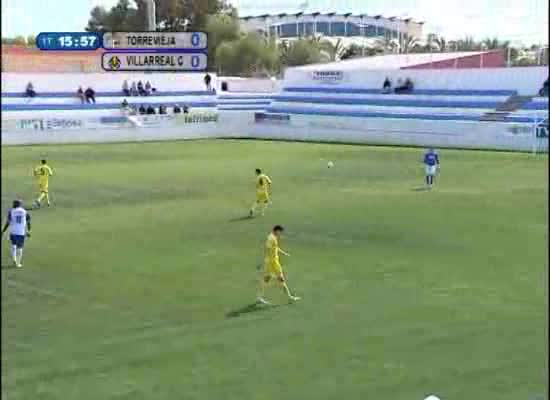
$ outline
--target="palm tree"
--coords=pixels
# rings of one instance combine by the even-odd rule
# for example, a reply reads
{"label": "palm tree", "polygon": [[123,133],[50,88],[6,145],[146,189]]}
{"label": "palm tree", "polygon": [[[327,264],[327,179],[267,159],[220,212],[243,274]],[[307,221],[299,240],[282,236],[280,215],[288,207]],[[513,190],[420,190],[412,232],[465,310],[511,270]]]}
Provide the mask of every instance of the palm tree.
{"label": "palm tree", "polygon": [[414,52],[414,50],[420,48],[420,44],[418,39],[414,37],[410,36],[407,36],[405,41],[402,42],[402,49],[400,49],[400,52],[405,53]]}
{"label": "palm tree", "polygon": [[329,40],[322,40],[319,44],[322,53],[326,55],[330,61],[336,61],[340,60],[346,49],[341,38],[339,38],[334,43]]}
{"label": "palm tree", "polygon": [[509,41],[502,41],[504,42],[499,41],[499,39],[495,37],[496,38],[487,38],[484,40],[482,42],[486,49],[492,50],[497,49],[505,49],[509,47],[510,43]]}
{"label": "palm tree", "polygon": [[460,40],[456,41],[456,51],[472,51],[479,50],[480,48],[480,44],[476,42],[473,38],[473,37],[468,36]]}
{"label": "palm tree", "polygon": [[435,45],[436,45],[439,52],[445,52],[448,50],[448,46],[447,42],[445,38],[440,36],[441,37],[436,37],[434,41]]}
{"label": "palm tree", "polygon": [[383,36],[385,37],[379,37],[375,39],[376,43],[374,47],[378,49],[383,53],[395,53],[398,48],[398,44],[396,39],[393,39],[388,36]]}

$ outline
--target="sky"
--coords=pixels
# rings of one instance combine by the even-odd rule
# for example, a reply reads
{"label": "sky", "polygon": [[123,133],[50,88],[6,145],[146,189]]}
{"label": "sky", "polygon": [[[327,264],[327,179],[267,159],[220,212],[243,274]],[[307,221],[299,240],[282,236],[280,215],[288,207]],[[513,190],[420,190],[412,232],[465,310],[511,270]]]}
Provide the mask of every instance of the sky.
{"label": "sky", "polygon": [[[478,39],[497,36],[503,39],[525,44],[548,43],[548,0],[358,0],[264,0],[260,2],[256,0],[229,0],[237,8],[241,16],[300,11],[299,6],[305,7],[305,12],[348,12],[400,17],[407,16],[416,20],[425,21],[424,33],[437,33],[449,39],[455,39],[470,35]],[[91,8],[96,5],[113,6],[118,0],[1,0],[2,22],[2,37],[12,37],[19,34],[26,35],[36,35],[41,32],[67,31],[72,32],[84,31]]]}

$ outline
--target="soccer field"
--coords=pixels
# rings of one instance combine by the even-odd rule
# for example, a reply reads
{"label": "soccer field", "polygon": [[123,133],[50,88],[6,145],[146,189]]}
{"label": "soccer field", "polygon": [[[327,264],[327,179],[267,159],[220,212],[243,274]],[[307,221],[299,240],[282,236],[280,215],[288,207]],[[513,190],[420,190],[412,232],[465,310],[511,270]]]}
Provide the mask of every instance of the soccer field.
{"label": "soccer field", "polygon": [[[542,400],[545,389],[545,289],[548,165],[548,155],[441,150],[442,173],[433,192],[417,190],[423,184],[422,149],[275,142],[222,140],[163,143],[16,147],[2,148],[2,215],[17,195],[28,205],[34,196],[31,169],[45,156],[56,172],[49,184],[54,207],[33,211],[33,236],[27,241],[22,269],[11,269],[5,240],[2,246],[2,397],[8,400],[104,400],[108,399],[157,400],[275,400],[332,399],[421,400],[431,392],[446,400]],[[281,259],[291,288],[303,300],[289,305],[277,287],[266,292],[274,307],[254,307],[259,265],[266,235],[275,223],[287,228],[281,246],[293,256]],[[273,179],[273,204],[264,217],[243,219],[255,197],[254,169],[260,167]]]}

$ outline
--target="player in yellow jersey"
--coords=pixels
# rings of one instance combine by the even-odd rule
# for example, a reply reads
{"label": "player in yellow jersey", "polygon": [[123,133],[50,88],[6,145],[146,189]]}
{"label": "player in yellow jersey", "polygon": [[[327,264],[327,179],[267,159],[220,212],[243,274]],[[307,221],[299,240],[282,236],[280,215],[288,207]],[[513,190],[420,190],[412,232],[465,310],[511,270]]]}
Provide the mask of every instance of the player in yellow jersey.
{"label": "player in yellow jersey", "polygon": [[48,193],[49,185],[49,179],[53,174],[52,169],[47,165],[47,161],[43,159],[40,165],[33,170],[33,174],[37,182],[38,187],[39,191],[39,197],[35,200],[34,205],[36,208],[40,208],[42,202],[45,198],[47,206],[50,206],[49,191]]}
{"label": "player in yellow jersey", "polygon": [[262,173],[261,169],[255,169],[256,177],[256,200],[252,206],[250,210],[250,217],[253,217],[255,214],[257,209],[260,208],[261,215],[264,216],[265,210],[269,204],[270,200],[271,186],[272,182],[270,178],[266,174]]}
{"label": "player in yellow jersey", "polygon": [[292,295],[287,285],[279,259],[279,253],[289,256],[289,254],[282,250],[279,246],[279,240],[284,230],[283,226],[276,225],[268,236],[265,245],[264,268],[260,283],[258,295],[257,299],[258,303],[269,304],[264,298],[265,287],[271,282],[272,278],[275,278],[286,294],[290,301],[296,301],[301,298]]}

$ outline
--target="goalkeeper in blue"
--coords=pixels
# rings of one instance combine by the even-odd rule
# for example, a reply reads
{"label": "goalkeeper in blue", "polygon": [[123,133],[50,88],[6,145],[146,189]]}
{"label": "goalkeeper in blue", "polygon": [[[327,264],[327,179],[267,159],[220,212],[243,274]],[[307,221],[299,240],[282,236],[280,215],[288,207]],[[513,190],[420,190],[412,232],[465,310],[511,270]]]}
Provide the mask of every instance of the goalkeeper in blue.
{"label": "goalkeeper in blue", "polygon": [[423,162],[425,169],[425,181],[427,189],[431,189],[434,182],[434,178],[437,172],[440,168],[440,163],[439,158],[437,152],[433,148],[429,148],[424,155]]}

